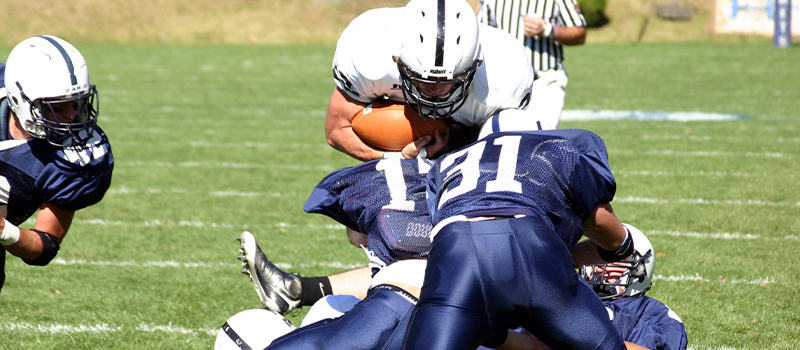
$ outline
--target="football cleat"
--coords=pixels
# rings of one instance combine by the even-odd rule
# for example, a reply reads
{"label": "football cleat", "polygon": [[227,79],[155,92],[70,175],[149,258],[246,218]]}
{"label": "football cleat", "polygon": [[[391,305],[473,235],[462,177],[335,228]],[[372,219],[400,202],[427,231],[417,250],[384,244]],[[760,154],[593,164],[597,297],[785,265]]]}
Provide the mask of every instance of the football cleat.
{"label": "football cleat", "polygon": [[241,242],[239,259],[242,261],[243,267],[242,273],[247,275],[254,286],[260,299],[268,310],[284,314],[299,306],[301,301],[301,284],[299,274],[286,272],[280,269],[267,258],[261,250],[252,234],[246,231],[237,239]]}

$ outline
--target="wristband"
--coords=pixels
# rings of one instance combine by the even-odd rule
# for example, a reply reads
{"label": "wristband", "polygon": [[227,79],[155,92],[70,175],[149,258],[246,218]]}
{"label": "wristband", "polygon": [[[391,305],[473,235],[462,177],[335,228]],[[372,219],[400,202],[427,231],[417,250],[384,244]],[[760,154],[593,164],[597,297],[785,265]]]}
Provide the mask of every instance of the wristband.
{"label": "wristband", "polygon": [[428,156],[427,147],[422,147],[416,158],[428,158]]}
{"label": "wristband", "polygon": [[20,229],[16,226],[4,219],[5,225],[0,236],[0,244],[5,246],[9,246],[14,244],[18,242],[20,235]]}
{"label": "wristband", "polygon": [[621,245],[617,250],[613,251],[609,251],[602,248],[598,245],[597,247],[599,255],[604,261],[609,262],[616,262],[624,259],[629,256],[633,254],[634,250],[634,245],[631,232],[626,228],[625,229],[627,234],[625,239]]}
{"label": "wristband", "polygon": [[404,159],[402,152],[386,151],[385,150],[383,157],[385,159]]}

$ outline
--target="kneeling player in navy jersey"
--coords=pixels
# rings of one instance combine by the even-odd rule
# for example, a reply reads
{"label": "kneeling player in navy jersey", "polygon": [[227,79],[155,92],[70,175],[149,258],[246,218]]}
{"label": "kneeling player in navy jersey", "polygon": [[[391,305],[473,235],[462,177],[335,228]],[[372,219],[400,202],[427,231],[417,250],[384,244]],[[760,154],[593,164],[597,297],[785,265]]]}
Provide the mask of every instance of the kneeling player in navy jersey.
{"label": "kneeling player in navy jersey", "polygon": [[[0,227],[0,289],[5,279],[4,266],[7,251],[31,265],[47,265],[56,255],[77,210],[93,205],[102,199],[110,184],[114,161],[107,137],[96,124],[99,104],[96,87],[89,82],[89,72],[84,58],[76,48],[62,39],[51,36],[38,36],[23,41],[12,50],[5,65],[0,62],[0,213],[3,217]],[[38,211],[33,229],[24,229],[17,227]]]}
{"label": "kneeling player in navy jersey", "polygon": [[570,251],[584,234],[590,239],[579,243],[598,260],[617,261],[629,256],[635,251],[630,235],[614,214],[610,203],[617,188],[609,166],[605,145],[600,137],[586,130],[555,130],[549,131],[492,133],[467,147],[440,158],[429,172],[427,182],[429,211],[434,227],[423,287],[402,349],[473,349],[494,335],[519,326],[529,330],[537,337],[557,349],[625,349],[625,345],[609,320],[602,303],[576,272]]}

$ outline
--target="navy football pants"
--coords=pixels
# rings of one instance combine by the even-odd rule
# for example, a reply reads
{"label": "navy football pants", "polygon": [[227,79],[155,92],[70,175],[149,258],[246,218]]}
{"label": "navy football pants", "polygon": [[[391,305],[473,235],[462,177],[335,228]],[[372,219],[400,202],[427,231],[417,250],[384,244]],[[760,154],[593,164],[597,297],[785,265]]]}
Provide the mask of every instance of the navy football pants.
{"label": "navy football pants", "polygon": [[323,320],[297,329],[277,339],[266,350],[284,349],[289,350],[324,349],[363,349],[380,350],[399,349],[401,345],[414,305],[410,300],[393,291],[380,288],[373,288],[365,299],[357,304],[343,315],[337,318]]}
{"label": "navy football pants", "polygon": [[625,349],[622,340],[615,330],[602,303],[590,287],[580,281],[567,247],[552,229],[537,217],[528,216],[523,218],[450,223],[435,236],[429,257],[421,297],[413,314],[403,349],[447,350],[462,349],[474,349],[491,336],[505,330],[523,326],[554,349]]}

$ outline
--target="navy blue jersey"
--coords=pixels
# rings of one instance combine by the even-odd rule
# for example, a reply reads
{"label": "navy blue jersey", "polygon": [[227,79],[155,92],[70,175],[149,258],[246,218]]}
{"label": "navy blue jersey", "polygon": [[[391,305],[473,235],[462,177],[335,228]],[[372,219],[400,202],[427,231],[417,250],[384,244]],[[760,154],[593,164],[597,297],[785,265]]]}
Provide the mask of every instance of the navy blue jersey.
{"label": "navy blue jersey", "polygon": [[355,166],[335,171],[323,179],[315,188],[304,206],[306,212],[324,214],[353,230],[368,235],[368,248],[387,265],[400,259],[426,256],[430,248],[429,234],[432,227],[427,211],[425,186],[427,170],[431,167],[426,161],[418,159],[378,159]]}
{"label": "navy blue jersey", "polygon": [[[64,211],[75,211],[93,205],[101,200],[110,185],[114,161],[107,137],[99,127],[95,127],[93,134],[85,147],[57,147],[42,139],[34,138],[22,141],[10,139],[9,135],[0,135],[0,193],[0,211],[9,222],[18,225],[25,221],[38,210],[43,203],[49,203]],[[0,105],[0,123],[7,125],[10,113],[4,99]]]}
{"label": "navy blue jersey", "polygon": [[583,233],[583,223],[597,206],[611,201],[615,193],[616,185],[608,163],[608,156],[604,143],[600,137],[586,130],[561,130],[522,132],[505,132],[492,134],[460,150],[440,158],[429,173],[427,186],[429,211],[434,225],[449,217],[463,215],[468,217],[483,216],[510,216],[520,214],[534,214],[546,220],[570,248],[577,243]]}
{"label": "navy blue jersey", "polygon": [[607,308],[613,324],[624,340],[655,350],[684,350],[687,346],[687,334],[683,322],[669,307],[654,299],[645,296],[641,297],[630,297],[613,300],[603,301]]}

